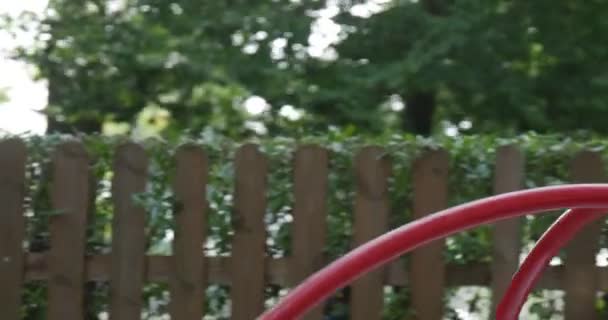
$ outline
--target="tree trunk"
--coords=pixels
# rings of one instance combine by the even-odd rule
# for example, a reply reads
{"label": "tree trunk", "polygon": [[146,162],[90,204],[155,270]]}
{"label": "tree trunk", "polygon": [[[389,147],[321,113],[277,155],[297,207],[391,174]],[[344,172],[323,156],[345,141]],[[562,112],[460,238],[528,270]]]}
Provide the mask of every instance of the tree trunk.
{"label": "tree trunk", "polygon": [[[402,128],[415,134],[419,135],[428,136],[432,134],[433,118],[436,108],[435,90],[426,91],[418,90],[406,97],[406,107],[402,112]],[[424,0],[420,3],[428,13],[434,16],[441,16],[447,14],[446,10],[451,1],[448,0]]]}
{"label": "tree trunk", "polygon": [[413,133],[419,135],[428,136],[432,134],[433,118],[436,108],[436,103],[435,94],[432,92],[417,92],[410,95],[406,98],[406,106],[402,113],[402,128]]}

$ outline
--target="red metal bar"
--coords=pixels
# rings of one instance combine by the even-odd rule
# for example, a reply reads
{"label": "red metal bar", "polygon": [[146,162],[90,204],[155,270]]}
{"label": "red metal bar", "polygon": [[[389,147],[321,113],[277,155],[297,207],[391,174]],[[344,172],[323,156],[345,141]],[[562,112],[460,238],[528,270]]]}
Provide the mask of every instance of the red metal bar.
{"label": "red metal bar", "polygon": [[496,315],[496,320],[517,320],[522,307],[529,293],[536,283],[552,258],[552,257],[586,225],[604,216],[604,212],[598,209],[582,208],[567,211],[559,217],[541,237],[514,275],[509,287],[498,305]]}
{"label": "red metal bar", "polygon": [[396,258],[401,255],[430,242],[470,228],[508,218],[564,208],[608,208],[608,184],[577,184],[546,187],[507,193],[472,202],[448,209],[412,222],[385,234],[357,248],[313,275],[293,290],[274,307],[259,317],[260,320],[279,320],[296,319],[325,299],[336,290],[345,286],[362,275]]}

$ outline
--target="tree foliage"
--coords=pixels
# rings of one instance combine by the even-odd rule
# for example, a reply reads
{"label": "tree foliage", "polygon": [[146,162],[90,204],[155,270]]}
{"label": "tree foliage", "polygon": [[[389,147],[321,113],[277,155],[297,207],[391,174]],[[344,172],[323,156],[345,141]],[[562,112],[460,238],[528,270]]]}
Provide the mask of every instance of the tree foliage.
{"label": "tree foliage", "polygon": [[[608,47],[599,42],[607,27],[601,16],[608,11],[608,6],[603,0],[584,3],[565,1],[490,1],[458,0],[443,3],[439,14],[432,14],[422,5],[426,2],[392,1],[385,10],[368,18],[359,18],[345,12],[338,16],[338,21],[354,30],[345,40],[336,46],[340,58],[327,66],[328,72],[343,81],[335,81],[330,75],[324,86],[336,96],[343,95],[357,97],[343,108],[346,112],[357,109],[356,104],[375,106],[389,95],[397,94],[405,99],[419,91],[434,92],[437,102],[436,125],[441,119],[457,123],[463,120],[472,120],[476,132],[537,130],[538,131],[589,129],[604,132],[601,118],[606,112],[606,60]],[[325,112],[334,112],[325,105]]]}
{"label": "tree foliage", "polygon": [[[83,1],[51,0],[46,16],[40,18],[37,48],[20,51],[20,56],[38,66],[41,77],[50,79],[50,115],[52,131],[99,131],[104,123],[121,123],[133,125],[143,109],[148,110],[149,122],[168,132],[213,127],[235,136],[247,134],[247,116],[241,105],[250,94],[264,97],[273,107],[260,119],[274,135],[294,128],[278,114],[282,106],[289,105],[308,111],[301,122],[323,130],[329,125],[351,126],[364,133],[401,129],[417,133],[441,132],[447,122],[458,124],[464,120],[473,124],[460,127],[463,132],[508,132],[588,129],[605,133],[602,117],[607,111],[608,47],[602,39],[608,28],[602,16],[608,11],[607,2],[473,0],[423,1],[396,0],[388,1],[235,1],[212,3],[188,0],[164,1],[141,0]],[[326,55],[313,54],[311,44],[324,40],[318,26],[336,40],[327,42]]]}
{"label": "tree foliage", "polygon": [[[265,70],[258,58],[269,52],[268,44],[278,37],[289,37],[292,42],[304,42],[296,36],[304,36],[310,20],[304,13],[304,9],[315,8],[312,4],[303,5],[289,1],[272,2],[262,1],[216,2],[212,3],[185,0],[174,2],[139,0],[111,1],[77,1],[51,0],[45,17],[41,19],[38,32],[39,46],[33,51],[22,51],[20,55],[37,65],[42,77],[49,79],[50,105],[47,110],[51,121],[51,128],[60,131],[76,131],[91,132],[100,131],[104,122],[123,122],[134,124],[136,116],[146,109],[157,110],[161,108],[170,112],[171,125],[183,128],[199,129],[208,125],[236,134],[240,132],[245,115],[239,105],[250,92],[242,78],[259,80]],[[243,54],[243,45],[257,48],[258,54]]]}

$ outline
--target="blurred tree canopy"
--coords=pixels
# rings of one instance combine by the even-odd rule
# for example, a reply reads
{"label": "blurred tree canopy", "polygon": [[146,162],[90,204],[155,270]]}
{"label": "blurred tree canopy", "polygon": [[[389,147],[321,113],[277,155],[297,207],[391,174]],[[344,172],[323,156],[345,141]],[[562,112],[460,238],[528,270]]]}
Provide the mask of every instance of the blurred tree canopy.
{"label": "blurred tree canopy", "polygon": [[[601,40],[608,30],[606,1],[436,0],[377,0],[361,1],[339,0],[205,1],[183,0],[91,0],[87,1],[52,0],[44,17],[24,16],[16,25],[35,25],[38,42],[36,48],[22,48],[16,55],[37,65],[41,77],[49,80],[49,131],[54,132],[99,132],[103,129],[128,130],[142,123],[151,125],[168,135],[188,129],[195,132],[210,127],[235,137],[251,134],[251,117],[242,106],[251,95],[262,96],[271,108],[252,119],[264,126],[269,134],[280,134],[305,125],[311,130],[326,130],[328,125],[351,127],[358,132],[371,133],[400,130],[426,135],[443,131],[448,125],[465,133],[540,131],[567,131],[583,129],[606,133],[603,116],[608,113],[608,43]],[[285,116],[289,110],[302,111],[299,117]]]}

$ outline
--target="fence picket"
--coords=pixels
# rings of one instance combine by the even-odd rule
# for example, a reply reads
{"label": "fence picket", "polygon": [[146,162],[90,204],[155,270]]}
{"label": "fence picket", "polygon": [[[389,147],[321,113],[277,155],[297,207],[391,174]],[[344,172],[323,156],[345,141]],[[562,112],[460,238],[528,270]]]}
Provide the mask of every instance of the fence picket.
{"label": "fence picket", "polygon": [[[491,271],[492,275],[491,287],[492,291],[492,313],[508,287],[512,277],[519,265],[519,257],[521,246],[521,219],[515,219],[503,220],[493,225],[493,254]],[[521,151],[514,145],[500,147],[497,151],[494,178],[494,193],[499,194],[518,190],[522,188],[524,179],[524,157]]]}
{"label": "fence picket", "polygon": [[[295,152],[294,167],[294,200],[293,216],[294,214],[292,241],[292,253],[289,268],[291,286],[298,284],[315,271],[321,268],[324,262],[323,250],[325,246],[326,232],[326,216],[327,212],[326,203],[328,171],[328,152],[323,148],[316,146],[302,146]],[[318,320],[322,319],[323,306],[319,306],[307,314],[303,319],[310,320]]]}
{"label": "fence picket", "polygon": [[147,179],[148,159],[143,148],[139,145],[134,143],[125,143],[117,148],[114,160],[114,175],[112,183],[112,194],[114,206],[110,287],[110,319],[115,320],[140,319],[142,308],[142,287],[146,270],[145,263],[145,252],[146,242],[145,227],[146,221],[144,208],[134,201],[134,196],[145,191]]}
{"label": "fence picket", "polygon": [[[565,300],[565,320],[582,319],[598,319],[598,315],[595,309],[596,295],[598,288],[598,277],[596,265],[596,253],[598,252],[602,221],[597,221],[581,230],[577,235],[566,247],[566,260],[563,287],[566,293]],[[606,177],[601,156],[599,153],[584,151],[575,156],[571,166],[571,179],[576,183],[593,183],[606,182]]]}
{"label": "fence picket", "polygon": [[[411,291],[411,299],[415,319],[424,320],[440,320],[443,316],[443,302],[446,270],[443,258],[444,240],[439,240],[413,251],[410,257],[409,275]],[[448,176],[449,160],[447,152],[443,150],[436,150],[427,152],[415,161],[413,168],[414,209],[412,219],[417,219],[446,208],[448,199]]]}
{"label": "fence picket", "polygon": [[232,259],[232,285],[231,289],[232,311],[231,319],[240,320],[247,320],[254,319],[264,311],[264,290],[265,284],[264,269],[266,236],[264,218],[266,207],[267,161],[255,145],[249,144],[240,148],[237,152],[235,160],[235,205],[233,218],[234,232],[232,247],[232,255],[239,258]]}
{"label": "fence picket", "polygon": [[[175,216],[176,224],[173,256],[146,256],[145,210],[132,197],[146,190],[148,159],[140,144],[126,143],[117,148],[114,160],[112,191],[114,209],[112,253],[85,256],[86,234],[95,194],[89,158],[83,145],[73,140],[62,144],[53,153],[50,191],[53,214],[50,218],[50,251],[24,253],[25,221],[24,216],[26,164],[27,153],[24,143],[17,139],[0,140],[0,264],[0,319],[20,319],[23,281],[41,280],[49,282],[47,319],[80,319],[84,317],[85,281],[110,281],[110,319],[141,319],[143,285],[145,281],[170,283],[170,314],[174,319],[201,319],[204,313],[205,291],[208,282],[231,285],[232,319],[253,319],[264,310],[264,285],[294,286],[328,262],[323,254],[326,238],[329,155],[327,150],[317,145],[300,146],[294,156],[294,218],[291,257],[277,258],[266,256],[265,222],[268,161],[255,145],[245,145],[238,150],[235,159],[235,184],[234,233],[231,257],[205,257],[202,249],[207,233],[207,208],[208,158],[200,147],[186,145],[179,148],[175,156],[176,174],[173,186],[177,200]],[[491,285],[494,306],[506,288],[519,260],[521,220],[507,220],[493,225],[493,265],[479,263],[468,266],[446,265],[443,260],[443,241],[438,241],[414,251],[409,257],[408,271],[395,263],[359,278],[351,287],[350,319],[381,319],[385,285],[409,286],[415,319],[438,320],[443,317],[443,300],[446,286],[473,285]],[[602,222],[585,228],[566,248],[566,265],[548,267],[537,288],[565,290],[565,319],[599,319],[595,307],[597,290],[608,290],[608,269],[595,266]],[[389,205],[388,186],[392,166],[380,147],[365,147],[355,157],[356,192],[353,246],[357,246],[385,232],[388,224]],[[413,165],[414,220],[447,207],[449,158],[444,150],[425,152]],[[494,189],[496,194],[517,190],[523,188],[524,158],[516,146],[504,146],[497,150]],[[575,156],[570,168],[572,183],[606,183],[601,154],[584,150]],[[322,305],[305,316],[309,320],[322,320]]]}
{"label": "fence picket", "polygon": [[86,239],[86,228],[90,205],[89,156],[81,143],[76,141],[68,141],[57,147],[52,156],[53,168],[51,191],[52,208],[57,213],[50,217],[50,236],[49,269],[50,273],[48,288],[48,319],[55,320],[78,320],[84,318],[84,287],[85,283],[84,266]]}
{"label": "fence picket", "polygon": [[[356,195],[353,236],[354,245],[358,246],[386,232],[388,225],[389,204],[388,185],[388,179],[391,173],[391,163],[383,154],[384,150],[378,147],[366,147],[359,152],[355,159]],[[368,320],[381,319],[384,301],[384,280],[386,268],[381,268],[364,276],[353,283],[351,294],[350,314],[352,320]]]}
{"label": "fence picket", "polygon": [[206,154],[200,147],[186,145],[179,148],[175,157],[176,167],[176,175],[174,183],[174,188],[178,204],[178,209],[175,213],[176,227],[173,245],[173,253],[174,269],[171,284],[171,311],[172,319],[181,320],[200,320],[204,313],[204,300],[206,285],[206,273],[207,269],[202,251],[207,235],[207,211],[206,186],[208,179],[208,162]]}
{"label": "fence picket", "polygon": [[2,288],[0,292],[0,319],[20,319],[22,287],[24,268],[24,255],[23,251],[24,229],[23,207],[25,196],[25,169],[27,153],[24,143],[17,139],[0,140],[0,203],[2,207],[0,211],[0,253],[0,281]]}

